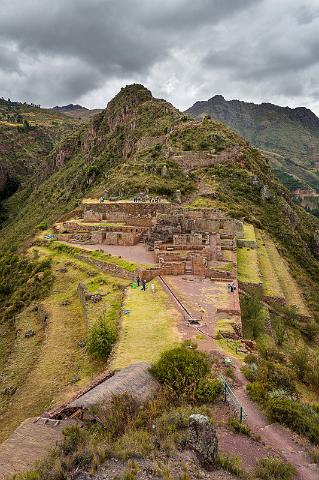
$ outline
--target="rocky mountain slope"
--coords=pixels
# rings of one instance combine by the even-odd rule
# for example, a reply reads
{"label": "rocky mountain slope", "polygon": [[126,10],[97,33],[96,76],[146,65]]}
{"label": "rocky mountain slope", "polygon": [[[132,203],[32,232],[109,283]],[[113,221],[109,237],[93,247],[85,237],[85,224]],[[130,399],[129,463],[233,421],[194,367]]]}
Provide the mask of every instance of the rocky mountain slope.
{"label": "rocky mountain slope", "polygon": [[[280,242],[293,263],[308,271],[312,281],[316,281],[319,266],[316,257],[318,253],[318,222],[293,204],[289,193],[274,178],[265,158],[238,135],[219,122],[210,119],[190,120],[166,101],[153,98],[150,91],[140,85],[130,85],[123,89],[108,105],[106,109],[68,136],[46,159],[42,166],[43,177],[35,176],[27,187],[19,189],[5,204],[10,216],[3,229],[0,243],[2,249],[20,245],[35,231],[37,225],[42,222],[52,223],[61,215],[76,207],[84,196],[105,194],[121,198],[128,197],[142,190],[176,199],[176,190],[181,192],[182,201],[220,207],[233,216],[246,219],[257,226],[265,228]],[[209,167],[199,168],[206,157],[218,160]],[[179,158],[187,159],[189,168],[184,168]]]}
{"label": "rocky mountain slope", "polygon": [[292,109],[288,107],[282,107],[268,103],[256,104],[233,100],[227,101],[222,95],[216,95],[206,101],[198,101],[185,112],[198,119],[208,114],[225,123],[238,132],[253,144],[266,151],[273,152],[277,155],[270,155],[270,161],[275,173],[289,187],[294,178],[296,186],[307,186],[319,191],[319,119],[311,110],[301,107]]}
{"label": "rocky mountain slope", "polygon": [[[56,143],[66,132],[70,131],[77,126],[78,120],[68,118],[61,113],[50,110],[42,109],[37,106],[18,103],[0,99],[0,201],[8,197],[17,189],[19,185],[25,186],[41,165]],[[5,214],[2,208],[2,220]]]}
{"label": "rocky mountain slope", "polygon": [[[33,175],[27,185],[22,185],[4,204],[9,216],[2,228],[0,238],[2,280],[0,284],[0,334],[4,340],[0,355],[0,365],[4,373],[0,396],[5,438],[23,418],[25,407],[29,415],[37,415],[64,400],[105,368],[105,364],[92,360],[84,346],[88,328],[103,318],[117,326],[120,312],[126,312],[123,295],[135,295],[136,304],[127,308],[129,321],[133,317],[144,293],[140,289],[126,288],[131,281],[114,278],[99,271],[96,263],[85,261],[85,255],[78,257],[76,248],[62,243],[35,239],[40,229],[49,227],[64,215],[68,216],[84,199],[97,198],[101,195],[123,200],[130,199],[140,191],[166,198],[173,203],[191,209],[198,207],[221,210],[229,216],[243,220],[251,235],[255,228],[258,243],[259,257],[263,259],[265,280],[272,285],[275,278],[282,278],[282,284],[286,286],[288,270],[309,312],[309,316],[300,318],[293,308],[278,306],[271,313],[271,319],[265,319],[264,305],[257,298],[242,297],[242,314],[244,334],[250,329],[256,356],[250,355],[253,367],[247,366],[253,399],[268,406],[268,391],[279,396],[283,385],[308,404],[317,401],[318,378],[304,376],[296,377],[297,366],[306,369],[318,353],[317,341],[319,314],[319,222],[292,201],[290,193],[273,175],[266,157],[235,132],[218,121],[208,118],[192,120],[164,100],[155,98],[143,85],[129,85],[121,90],[103,111],[79,126],[58,142],[41,163],[41,174]],[[68,478],[68,469],[85,468],[96,460],[95,467],[105,459],[101,452],[114,452],[95,442],[98,431],[93,428],[92,432],[69,432],[72,438],[72,448],[60,447],[59,455],[45,465],[43,475],[31,478],[48,478],[48,472],[61,463],[62,474],[58,478]],[[124,459],[132,444],[144,446],[155,415],[144,418],[143,412],[136,425],[129,420],[111,440],[111,445],[121,437]],[[77,290],[80,281],[89,295],[100,294],[100,302],[92,302],[85,319]],[[160,286],[156,285],[156,293],[149,296],[140,316],[150,315],[149,326],[159,303]],[[248,261],[253,255],[257,256],[256,249],[243,247],[240,251],[246,255],[240,262],[246,272],[238,271],[238,277],[255,267]],[[167,423],[171,425],[171,404],[168,396],[168,405],[160,405],[158,416],[168,415]],[[248,439],[243,456],[248,460],[252,448],[262,448]],[[105,258],[122,262],[123,258],[105,256],[100,252],[91,252],[92,259]],[[221,357],[221,371],[227,375],[228,368]],[[227,440],[233,452],[234,439],[227,434]],[[161,311],[172,312],[172,305],[162,306]],[[207,341],[215,349],[217,336]],[[144,341],[140,328],[134,338]],[[140,455],[148,457],[153,448],[148,448]],[[221,418],[222,432],[225,436],[224,417]],[[87,442],[95,451],[87,454]],[[166,442],[165,460],[171,447]],[[302,353],[306,350],[312,354],[305,359]],[[178,472],[177,478],[188,478]],[[293,412],[288,419],[295,418],[297,414]],[[170,438],[165,430],[163,439]],[[304,415],[309,417],[310,406]],[[226,322],[223,315],[220,325]]]}

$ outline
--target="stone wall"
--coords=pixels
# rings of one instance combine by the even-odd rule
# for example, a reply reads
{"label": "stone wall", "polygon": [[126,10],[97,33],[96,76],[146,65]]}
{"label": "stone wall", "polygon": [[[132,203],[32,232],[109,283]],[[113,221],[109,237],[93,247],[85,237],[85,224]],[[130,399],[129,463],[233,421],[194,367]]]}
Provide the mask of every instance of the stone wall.
{"label": "stone wall", "polygon": [[200,233],[193,233],[189,234],[174,234],[173,237],[173,244],[176,245],[192,245],[201,246],[203,243],[203,235]]}
{"label": "stone wall", "polygon": [[135,272],[130,272],[114,264],[109,264],[99,260],[83,255],[80,254],[76,256],[78,259],[87,263],[95,266],[106,273],[110,274],[110,275],[134,281],[136,274],[135,276]]}
{"label": "stone wall", "polygon": [[244,158],[242,153],[239,147],[232,147],[234,148],[229,148],[216,155],[209,152],[201,151],[193,152],[195,151],[184,151],[174,155],[169,158],[177,163],[186,170],[189,170],[206,167],[222,164],[229,163],[242,163]]}

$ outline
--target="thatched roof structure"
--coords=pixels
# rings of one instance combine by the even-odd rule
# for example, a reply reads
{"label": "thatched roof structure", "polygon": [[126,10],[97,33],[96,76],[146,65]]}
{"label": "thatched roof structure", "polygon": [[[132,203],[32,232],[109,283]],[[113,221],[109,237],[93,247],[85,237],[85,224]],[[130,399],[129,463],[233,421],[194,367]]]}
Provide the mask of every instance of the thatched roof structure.
{"label": "thatched roof structure", "polygon": [[150,365],[144,361],[127,367],[121,370],[111,377],[107,379],[86,393],[69,404],[69,408],[88,408],[92,406],[105,403],[110,401],[114,395],[118,395],[127,393],[140,403],[144,403],[153,397],[159,388],[159,384],[149,372]]}

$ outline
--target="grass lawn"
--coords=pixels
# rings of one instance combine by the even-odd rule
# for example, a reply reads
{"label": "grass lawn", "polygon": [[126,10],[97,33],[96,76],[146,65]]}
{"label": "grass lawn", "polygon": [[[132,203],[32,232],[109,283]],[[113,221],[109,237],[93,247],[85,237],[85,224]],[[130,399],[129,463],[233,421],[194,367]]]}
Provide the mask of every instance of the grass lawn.
{"label": "grass lawn", "polygon": [[255,230],[253,225],[252,224],[244,223],[243,227],[244,231],[244,236],[245,240],[254,241],[256,241]]}
{"label": "grass lawn", "polygon": [[308,311],[298,286],[296,282],[289,271],[289,267],[286,261],[282,258],[277,249],[274,243],[269,236],[263,233],[263,237],[270,261],[276,274],[281,288],[284,294],[288,306],[297,306],[299,314],[309,315]]}
{"label": "grass lawn", "polygon": [[255,284],[260,284],[261,280],[259,271],[258,258],[256,249],[253,249],[245,247],[238,247],[237,250],[238,274],[238,280],[241,282]]}
{"label": "grass lawn", "polygon": [[126,298],[124,302],[123,309],[130,310],[128,315],[123,314],[119,340],[117,345],[112,363],[112,368],[119,369],[138,362],[145,361],[152,363],[158,360],[159,356],[163,351],[171,348],[179,342],[179,337],[176,324],[179,314],[157,281],[154,281],[155,287],[155,293],[153,294],[150,287],[144,292],[139,289],[128,288]]}
{"label": "grass lawn", "polygon": [[281,287],[275,270],[269,257],[268,251],[264,243],[264,240],[261,231],[257,231],[257,248],[259,264],[263,283],[263,294],[266,296],[281,298],[285,298],[283,291]]}

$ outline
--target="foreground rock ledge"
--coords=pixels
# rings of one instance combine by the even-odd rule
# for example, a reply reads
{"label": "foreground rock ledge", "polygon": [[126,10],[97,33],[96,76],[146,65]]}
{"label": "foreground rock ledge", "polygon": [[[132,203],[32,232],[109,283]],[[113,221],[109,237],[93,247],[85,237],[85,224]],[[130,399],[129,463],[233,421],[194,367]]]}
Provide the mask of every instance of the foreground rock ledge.
{"label": "foreground rock ledge", "polygon": [[200,414],[194,414],[189,417],[189,422],[188,443],[190,447],[195,453],[202,468],[210,471],[215,468],[216,460],[218,449],[218,441],[216,432],[208,417]]}

